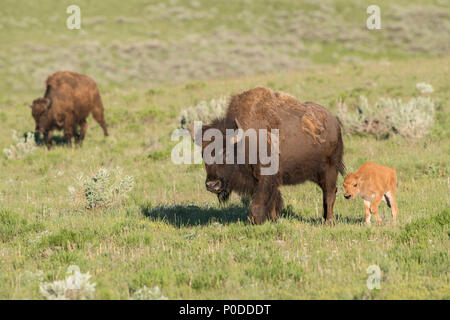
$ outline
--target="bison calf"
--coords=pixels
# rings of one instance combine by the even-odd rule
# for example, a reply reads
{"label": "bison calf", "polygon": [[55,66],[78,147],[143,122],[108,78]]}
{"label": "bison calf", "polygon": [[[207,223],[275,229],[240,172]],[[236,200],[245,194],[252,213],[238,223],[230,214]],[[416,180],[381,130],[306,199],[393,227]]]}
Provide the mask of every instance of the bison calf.
{"label": "bison calf", "polygon": [[345,178],[344,183],[345,192],[344,197],[349,200],[359,195],[361,196],[364,201],[365,211],[365,219],[367,224],[370,224],[371,213],[372,215],[373,213],[378,223],[382,223],[382,219],[378,216],[378,208],[381,201],[384,201],[391,209],[393,220],[395,223],[398,212],[395,196],[397,179],[395,169],[387,167],[371,162],[365,162],[355,173],[351,173]]}
{"label": "bison calf", "polygon": [[[75,138],[75,142],[81,144],[86,134],[87,128],[87,118],[91,112],[95,120],[99,123],[103,130],[105,136],[108,136],[104,115],[104,110],[100,95],[95,81],[91,77],[74,72],[64,71],[62,72],[57,72],[48,77],[46,81],[46,89],[44,97],[34,100],[31,106],[32,114],[35,120],[35,131],[38,136],[41,132],[44,136],[46,145],[51,149],[52,143],[52,132],[54,129],[63,130],[69,147],[71,146],[72,138]],[[81,131],[78,133],[78,125]]]}

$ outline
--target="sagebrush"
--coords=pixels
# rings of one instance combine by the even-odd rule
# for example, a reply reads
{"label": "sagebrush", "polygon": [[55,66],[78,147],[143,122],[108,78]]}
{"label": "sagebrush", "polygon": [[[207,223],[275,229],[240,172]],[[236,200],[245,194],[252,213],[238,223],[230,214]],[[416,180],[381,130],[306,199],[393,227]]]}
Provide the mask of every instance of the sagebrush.
{"label": "sagebrush", "polygon": [[421,82],[416,84],[416,88],[419,92],[419,93],[423,95],[424,94],[433,93],[434,91],[434,89],[431,84],[425,83],[426,82]]}
{"label": "sagebrush", "polygon": [[144,287],[140,289],[135,292],[134,293],[131,298],[133,300],[167,300],[167,297],[163,296],[161,291],[159,287],[157,286],[150,288],[149,288],[145,286]]}
{"label": "sagebrush", "polygon": [[180,126],[183,128],[187,128],[195,121],[201,121],[204,123],[208,123],[215,119],[220,117],[224,115],[226,110],[227,104],[227,100],[224,96],[216,99],[212,99],[209,103],[206,101],[202,101],[195,106],[182,110],[180,116]]}
{"label": "sagebrush", "polygon": [[430,97],[422,97],[412,98],[405,102],[400,99],[380,98],[374,106],[370,107],[366,96],[360,96],[359,103],[355,111],[350,111],[345,102],[339,101],[337,115],[339,120],[343,126],[345,132],[351,134],[368,134],[380,137],[387,137],[393,134],[398,134],[406,138],[421,138],[425,136],[434,123],[435,103]]}
{"label": "sagebrush", "polygon": [[16,131],[13,131],[13,140],[16,142],[8,148],[5,148],[3,151],[6,156],[8,160],[12,160],[25,158],[27,155],[33,153],[36,149],[36,143],[34,137],[34,133],[28,132],[22,137],[18,136]]}
{"label": "sagebrush", "polygon": [[109,206],[121,203],[123,199],[125,199],[134,186],[134,179],[132,176],[124,175],[121,168],[116,167],[115,169],[100,168],[93,176],[89,177],[82,175],[79,176],[77,182],[78,190],[73,187],[69,187],[69,192],[73,195],[76,202],[84,202],[87,208],[91,209],[92,208]]}
{"label": "sagebrush", "polygon": [[92,299],[94,296],[96,283],[90,282],[91,275],[88,273],[81,273],[78,266],[69,266],[67,270],[68,276],[63,280],[57,280],[53,282],[41,283],[39,287],[39,290],[42,296],[48,300],[81,300]]}

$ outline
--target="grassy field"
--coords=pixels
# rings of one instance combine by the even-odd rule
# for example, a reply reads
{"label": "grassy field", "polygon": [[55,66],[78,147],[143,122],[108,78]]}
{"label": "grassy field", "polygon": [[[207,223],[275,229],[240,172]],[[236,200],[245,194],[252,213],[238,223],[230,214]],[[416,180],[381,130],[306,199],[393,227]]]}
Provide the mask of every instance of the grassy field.
{"label": "grassy field", "polygon": [[[450,109],[450,58],[448,54],[450,9],[441,1],[399,1],[396,7],[380,0],[380,7],[387,12],[383,32],[370,33],[364,29],[367,5],[362,2],[337,1],[296,5],[289,1],[275,1],[268,5],[253,1],[218,2],[216,7],[197,1],[172,1],[167,5],[130,0],[126,8],[89,1],[77,1],[88,20],[79,32],[64,29],[66,2],[4,2],[0,27],[0,41],[9,48],[0,52],[0,151],[13,144],[13,129],[21,135],[35,128],[28,106],[34,98],[43,94],[45,77],[60,68],[88,73],[99,82],[110,136],[104,139],[100,127],[90,117],[87,137],[82,148],[69,149],[61,145],[50,151],[41,146],[21,159],[9,159],[0,154],[0,299],[43,299],[39,284],[65,279],[69,265],[76,265],[96,283],[94,299],[131,299],[139,289],[159,287],[164,297],[174,299],[449,299],[450,169]],[[204,189],[205,172],[202,165],[174,165],[170,158],[172,147],[171,132],[179,126],[179,112],[200,102],[237,93],[256,86],[265,86],[290,93],[304,101],[314,101],[337,113],[336,104],[343,96],[350,105],[362,94],[373,104],[381,97],[408,99],[418,95],[417,82],[428,82],[435,88],[431,96],[436,106],[434,125],[424,138],[412,140],[395,135],[382,139],[370,136],[344,135],[344,160],[349,172],[368,160],[396,168],[399,179],[397,198],[399,209],[398,223],[393,225],[389,209],[383,203],[380,208],[385,225],[364,225],[364,208],[361,200],[346,201],[343,196],[341,176],[335,208],[336,224],[332,227],[321,224],[321,191],[314,183],[281,188],[286,207],[280,222],[254,226],[246,223],[247,205],[234,194],[228,204],[220,206],[215,196]],[[91,176],[103,167],[115,172],[117,166],[134,180],[134,188],[123,201],[104,208],[87,209],[81,200],[72,195],[80,193],[78,175]],[[370,265],[377,265],[382,271],[381,289],[369,290],[366,284],[369,275],[366,271]],[[429,17],[440,17],[440,23],[428,24]]]}

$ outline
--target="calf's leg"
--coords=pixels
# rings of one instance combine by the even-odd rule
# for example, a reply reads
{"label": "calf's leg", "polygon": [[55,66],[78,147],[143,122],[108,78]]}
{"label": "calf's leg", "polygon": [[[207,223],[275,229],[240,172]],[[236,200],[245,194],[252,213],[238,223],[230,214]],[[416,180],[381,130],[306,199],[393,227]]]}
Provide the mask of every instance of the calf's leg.
{"label": "calf's leg", "polygon": [[396,220],[398,213],[398,209],[395,197],[395,193],[389,192],[384,196],[388,199],[389,203],[389,205],[391,209],[392,217],[394,222],[396,222]]}
{"label": "calf's leg", "polygon": [[371,216],[370,207],[371,204],[370,201],[364,200],[365,214],[365,221],[367,225],[370,225],[371,221],[370,220]]}
{"label": "calf's leg", "polygon": [[378,214],[378,209],[383,197],[383,195],[379,196],[378,194],[377,196],[372,202],[370,208],[371,213],[374,214],[375,217],[378,223],[382,224],[383,223],[382,220]]}

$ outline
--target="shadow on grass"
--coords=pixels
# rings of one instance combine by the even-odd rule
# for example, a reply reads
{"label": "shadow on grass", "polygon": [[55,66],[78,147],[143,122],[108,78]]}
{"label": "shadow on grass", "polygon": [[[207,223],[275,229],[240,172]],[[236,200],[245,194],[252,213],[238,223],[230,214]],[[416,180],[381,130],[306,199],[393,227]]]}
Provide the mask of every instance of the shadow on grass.
{"label": "shadow on grass", "polygon": [[335,214],[335,219],[338,223],[347,224],[364,224],[365,222],[365,218],[363,217],[343,216],[338,214]]}
{"label": "shadow on grass", "polygon": [[[287,205],[282,211],[281,217],[288,219],[295,219],[303,223],[307,223],[308,224],[318,226],[316,225],[321,225],[325,223],[324,219],[321,217],[317,217],[305,216],[295,212],[291,205]],[[344,216],[334,213],[334,222],[341,224],[361,224],[365,221],[364,217],[358,217]]]}
{"label": "shadow on grass", "polygon": [[[63,146],[67,144],[67,141],[65,137],[63,136],[61,136],[53,135],[52,138],[53,145],[59,146]],[[42,135],[39,135],[35,133],[34,136],[35,141],[38,146],[45,146],[45,141]],[[24,133],[24,137],[26,137],[26,133]]]}
{"label": "shadow on grass", "polygon": [[247,220],[248,208],[241,205],[232,205],[220,208],[212,207],[201,207],[193,205],[158,206],[154,207],[147,205],[141,206],[141,211],[143,215],[157,221],[164,221],[178,227],[206,225],[216,222],[223,224],[228,224],[240,221],[246,222]]}
{"label": "shadow on grass", "polygon": [[[145,216],[156,221],[163,221],[177,227],[184,227],[206,225],[216,222],[226,225],[240,221],[247,223],[248,207],[242,204],[232,204],[232,205],[220,207],[203,207],[192,205],[161,206],[151,207],[151,205],[141,205],[141,213]],[[279,218],[282,218],[298,220],[300,222],[315,226],[324,225],[324,220],[320,217],[307,217],[294,213],[288,208],[284,208]],[[345,224],[363,224],[364,218],[351,217],[345,216],[335,215],[335,222]]]}
{"label": "shadow on grass", "polygon": [[[289,218],[297,219],[298,221],[312,225],[320,225],[325,224],[325,222],[322,217],[306,217],[298,215],[286,215],[282,214],[282,217]],[[353,217],[343,216],[336,214],[334,216],[334,223],[340,224],[357,225],[364,223],[364,218],[359,218]]]}

